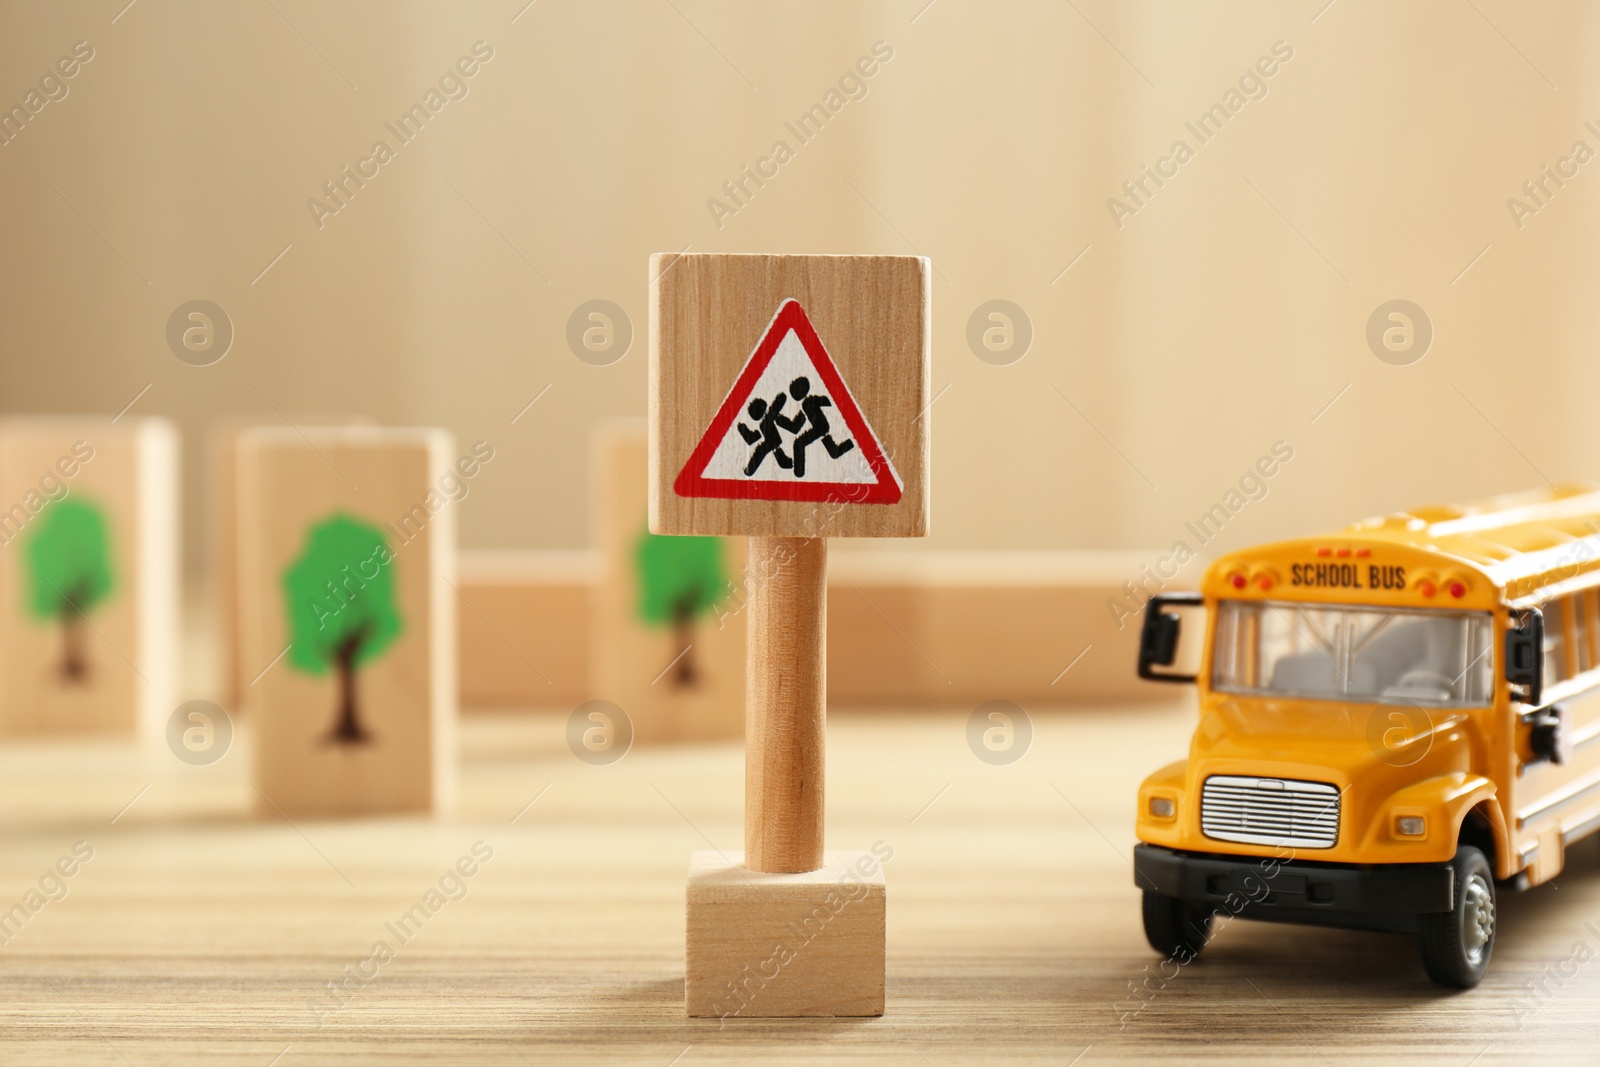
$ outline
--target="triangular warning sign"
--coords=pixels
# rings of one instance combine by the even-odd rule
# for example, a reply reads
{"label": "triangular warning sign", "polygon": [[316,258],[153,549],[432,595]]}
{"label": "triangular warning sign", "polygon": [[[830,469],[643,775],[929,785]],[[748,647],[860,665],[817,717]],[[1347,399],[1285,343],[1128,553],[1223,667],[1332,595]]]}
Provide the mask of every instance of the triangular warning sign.
{"label": "triangular warning sign", "polygon": [[897,504],[904,486],[799,303],[788,298],[780,306],[693,453],[673,483],[678,496],[761,500]]}

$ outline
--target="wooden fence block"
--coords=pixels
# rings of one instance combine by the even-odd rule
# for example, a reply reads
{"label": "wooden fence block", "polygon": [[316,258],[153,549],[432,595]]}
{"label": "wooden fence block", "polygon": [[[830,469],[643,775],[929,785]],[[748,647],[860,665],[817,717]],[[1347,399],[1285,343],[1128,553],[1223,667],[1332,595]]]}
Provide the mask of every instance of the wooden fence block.
{"label": "wooden fence block", "polygon": [[[1140,618],[1111,611],[1110,603],[1136,608],[1125,587],[1158,552],[1092,551],[963,551],[873,554],[859,551],[834,551],[829,578],[829,702],[836,707],[902,707],[975,705],[989,699],[1009,699],[1035,707],[1149,698],[1133,669]],[[607,690],[587,664],[605,653],[598,622],[582,624],[590,595],[599,596],[599,553],[525,552],[463,553],[459,587],[550,680],[550,685],[465,603],[460,606],[463,701],[481,706],[569,707]],[[743,607],[728,626],[744,625]],[[748,599],[747,586],[735,595]]]}
{"label": "wooden fence block", "polygon": [[1125,588],[1159,552],[1033,552],[1011,551],[900,553],[861,552],[836,554],[829,589],[829,651],[830,698],[837,703],[872,705],[978,704],[993,698],[1042,705],[1149,697],[1134,673],[1140,618],[1111,610],[1110,603],[1138,607]]}
{"label": "wooden fence block", "polygon": [[455,721],[455,514],[441,483],[453,466],[450,437],[440,429],[286,428],[247,429],[239,438],[241,604],[246,666],[263,672],[246,690],[246,709],[255,721],[258,809],[291,817],[436,810],[450,797]]}
{"label": "wooden fence block", "polygon": [[645,422],[618,420],[596,429],[593,448],[595,502],[594,525],[599,561],[592,625],[592,681],[589,697],[608,700],[623,708],[633,722],[635,743],[740,737],[744,730],[746,617],[742,601],[746,552],[743,538],[658,536],[647,529],[648,450]]}
{"label": "wooden fence block", "polygon": [[460,552],[456,584],[458,597],[460,697],[463,711],[497,708],[572,708],[590,697],[591,613],[598,565],[594,551],[476,551]]}
{"label": "wooden fence block", "polygon": [[0,732],[16,735],[142,732],[147,739],[161,737],[175,703],[178,591],[178,438],[173,426],[161,419],[131,418],[114,425],[109,419],[18,417],[0,420]]}

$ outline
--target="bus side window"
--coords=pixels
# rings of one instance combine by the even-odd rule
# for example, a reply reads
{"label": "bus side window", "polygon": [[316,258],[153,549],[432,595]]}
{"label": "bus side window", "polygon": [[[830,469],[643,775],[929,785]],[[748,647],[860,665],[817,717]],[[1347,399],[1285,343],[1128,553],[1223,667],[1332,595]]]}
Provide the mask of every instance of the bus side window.
{"label": "bus side window", "polygon": [[1542,606],[1544,618],[1544,649],[1543,684],[1548,686],[1567,679],[1570,675],[1567,666],[1566,616],[1570,614],[1565,598],[1550,600]]}
{"label": "bus side window", "polygon": [[1597,608],[1600,604],[1600,594],[1595,590],[1586,590],[1574,595],[1575,644],[1578,657],[1578,668],[1580,672],[1592,670],[1597,666],[1597,643],[1600,639],[1600,628],[1597,624]]}
{"label": "bus side window", "polygon": [[1581,592],[1561,597],[1561,614],[1565,625],[1564,658],[1565,667],[1562,678],[1572,678],[1585,669],[1583,661],[1586,649],[1586,639],[1584,621],[1586,602]]}

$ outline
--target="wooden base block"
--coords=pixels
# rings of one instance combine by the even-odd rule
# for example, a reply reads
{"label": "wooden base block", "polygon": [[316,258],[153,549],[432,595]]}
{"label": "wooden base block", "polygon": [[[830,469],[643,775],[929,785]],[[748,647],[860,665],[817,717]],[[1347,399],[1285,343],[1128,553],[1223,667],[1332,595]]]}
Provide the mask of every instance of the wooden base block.
{"label": "wooden base block", "polygon": [[739,1018],[782,1017],[854,1017],[883,1015],[885,991],[885,882],[881,862],[873,852],[828,852],[822,869],[800,874],[757,873],[743,869],[743,853],[696,852],[691,855],[687,891],[686,1009],[690,1017]]}
{"label": "wooden base block", "polygon": [[456,580],[460,698],[463,711],[505,708],[573,708],[590,697],[590,623],[597,565],[592,551],[474,551],[460,552]]}

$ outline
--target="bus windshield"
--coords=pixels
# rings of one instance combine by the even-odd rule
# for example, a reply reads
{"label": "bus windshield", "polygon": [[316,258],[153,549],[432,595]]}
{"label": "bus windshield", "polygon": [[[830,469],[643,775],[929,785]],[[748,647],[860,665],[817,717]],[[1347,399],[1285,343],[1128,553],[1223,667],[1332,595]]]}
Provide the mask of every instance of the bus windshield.
{"label": "bus windshield", "polygon": [[1486,612],[1385,609],[1285,602],[1222,601],[1219,607],[1212,677],[1213,688],[1224,692],[1373,703],[1480,708],[1492,702],[1492,615]]}

